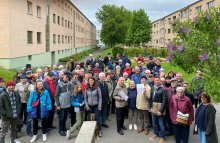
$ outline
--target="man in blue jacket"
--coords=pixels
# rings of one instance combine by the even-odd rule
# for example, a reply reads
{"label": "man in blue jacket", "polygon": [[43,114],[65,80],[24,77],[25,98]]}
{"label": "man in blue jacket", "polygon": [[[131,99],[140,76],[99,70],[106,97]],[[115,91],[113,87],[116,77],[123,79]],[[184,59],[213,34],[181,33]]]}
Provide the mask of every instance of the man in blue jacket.
{"label": "man in blue jacket", "polygon": [[132,79],[135,83],[136,84],[140,84],[141,82],[141,77],[144,76],[141,72],[140,74],[140,69],[137,65],[135,68],[135,75],[134,73],[131,77],[131,81]]}

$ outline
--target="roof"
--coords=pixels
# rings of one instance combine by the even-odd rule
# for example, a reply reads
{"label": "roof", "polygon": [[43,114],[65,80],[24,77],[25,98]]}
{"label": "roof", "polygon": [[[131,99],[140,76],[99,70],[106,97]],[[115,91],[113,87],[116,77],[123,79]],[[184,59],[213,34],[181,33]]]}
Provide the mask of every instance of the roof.
{"label": "roof", "polygon": [[80,10],[75,6],[71,0],[68,1],[73,5],[71,6],[75,7],[87,20],[96,28],[96,26],[80,11],[82,10]]}
{"label": "roof", "polygon": [[197,1],[182,8],[173,12],[172,13],[161,18],[152,22],[152,24],[165,18],[170,16],[171,15],[172,15],[177,12],[181,11],[191,6],[200,2],[201,1],[203,0],[199,0]]}

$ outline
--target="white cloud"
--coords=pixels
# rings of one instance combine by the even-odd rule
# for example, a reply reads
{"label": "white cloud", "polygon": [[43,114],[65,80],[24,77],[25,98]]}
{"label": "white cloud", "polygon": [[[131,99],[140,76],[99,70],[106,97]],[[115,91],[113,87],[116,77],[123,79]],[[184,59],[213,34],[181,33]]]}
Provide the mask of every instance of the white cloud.
{"label": "white cloud", "polygon": [[96,19],[95,14],[102,5],[107,4],[114,4],[118,6],[123,6],[128,9],[130,10],[145,9],[145,10],[149,16],[150,20],[153,21],[154,21],[173,12],[186,6],[198,0],[71,0],[83,13],[93,24],[97,26],[97,29],[100,29],[101,26]]}

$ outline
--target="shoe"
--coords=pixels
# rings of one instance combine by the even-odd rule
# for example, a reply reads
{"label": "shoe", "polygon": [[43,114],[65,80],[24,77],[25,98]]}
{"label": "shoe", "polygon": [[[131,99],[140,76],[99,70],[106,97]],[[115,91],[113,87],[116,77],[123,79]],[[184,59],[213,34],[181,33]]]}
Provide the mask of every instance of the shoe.
{"label": "shoe", "polygon": [[70,129],[69,131],[68,129],[66,135],[68,141],[70,138],[70,134],[71,136]]}
{"label": "shoe", "polygon": [[32,132],[27,132],[27,134],[30,138],[31,137],[33,136]]}
{"label": "shoe", "polygon": [[138,129],[137,133],[140,133],[144,131],[144,129]]}
{"label": "shoe", "polygon": [[102,133],[103,132],[99,131],[99,137],[102,137]]}
{"label": "shoe", "polygon": [[47,135],[45,134],[42,135],[43,141],[43,142],[47,141]]}
{"label": "shoe", "polygon": [[148,129],[147,131],[146,129],[143,133],[146,135],[150,134],[149,133]]}
{"label": "shoe", "polygon": [[138,125],[134,124],[134,130],[137,130],[137,126]]}
{"label": "shoe", "polygon": [[121,135],[124,135],[123,131],[121,130],[120,131],[116,131]]}
{"label": "shoe", "polygon": [[155,134],[153,136],[148,139],[153,140],[154,140],[159,136]]}
{"label": "shoe", "polygon": [[56,129],[56,127],[54,126],[49,126],[48,129]]}
{"label": "shoe", "polygon": [[102,124],[103,127],[108,128],[110,127],[106,124]]}
{"label": "shoe", "polygon": [[164,138],[160,138],[159,143],[165,143],[165,139]]}
{"label": "shoe", "polygon": [[128,129],[124,126],[120,129],[125,130],[126,130]]}
{"label": "shoe", "polygon": [[132,124],[129,124],[129,130],[132,130]]}
{"label": "shoe", "polygon": [[166,132],[166,136],[172,136],[173,134],[169,132]]}
{"label": "shoe", "polygon": [[37,139],[37,135],[33,135],[33,136],[30,142],[32,143],[36,141]]}
{"label": "shoe", "polygon": [[9,143],[22,143],[16,139],[14,139],[14,140]]}
{"label": "shoe", "polygon": [[59,131],[59,134],[62,136],[66,136],[66,133],[63,131]]}

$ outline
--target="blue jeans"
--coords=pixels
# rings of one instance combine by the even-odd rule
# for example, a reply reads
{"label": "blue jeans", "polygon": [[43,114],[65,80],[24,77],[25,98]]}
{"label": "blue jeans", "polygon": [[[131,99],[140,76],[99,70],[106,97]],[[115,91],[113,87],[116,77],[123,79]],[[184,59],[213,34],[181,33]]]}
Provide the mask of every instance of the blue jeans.
{"label": "blue jeans", "polygon": [[200,131],[202,130],[198,128],[198,134],[200,141],[200,143],[206,143],[205,131]]}
{"label": "blue jeans", "polygon": [[27,134],[31,134],[32,132],[32,118],[30,118],[29,112],[27,115],[26,126],[26,132]]}
{"label": "blue jeans", "polygon": [[89,113],[95,113],[97,123],[100,131],[101,131],[101,124],[102,124],[100,112],[98,109],[98,106],[89,106],[90,110]]}
{"label": "blue jeans", "polygon": [[187,126],[177,125],[173,124],[173,129],[175,137],[176,143],[188,143],[189,136],[190,126],[189,125]]}
{"label": "blue jeans", "polygon": [[107,108],[108,104],[106,103],[107,104],[102,104],[101,116],[102,120],[102,124],[106,124],[107,114]]}
{"label": "blue jeans", "polygon": [[153,114],[152,115],[153,128],[154,134],[155,134],[160,137],[163,138],[165,138],[165,130],[164,121],[164,117],[162,116],[157,116]]}

